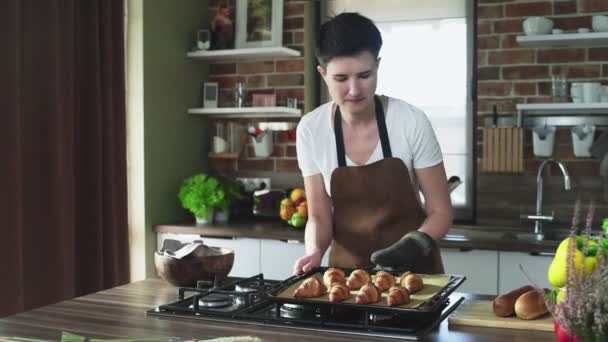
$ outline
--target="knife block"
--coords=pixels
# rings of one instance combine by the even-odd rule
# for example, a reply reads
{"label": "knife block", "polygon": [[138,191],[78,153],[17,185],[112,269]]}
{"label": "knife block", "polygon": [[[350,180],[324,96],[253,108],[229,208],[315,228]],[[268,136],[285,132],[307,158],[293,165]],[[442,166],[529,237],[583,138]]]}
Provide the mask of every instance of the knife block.
{"label": "knife block", "polygon": [[480,171],[486,173],[519,173],[523,171],[523,128],[519,127],[495,127],[491,128],[482,128],[482,154],[480,164]]}

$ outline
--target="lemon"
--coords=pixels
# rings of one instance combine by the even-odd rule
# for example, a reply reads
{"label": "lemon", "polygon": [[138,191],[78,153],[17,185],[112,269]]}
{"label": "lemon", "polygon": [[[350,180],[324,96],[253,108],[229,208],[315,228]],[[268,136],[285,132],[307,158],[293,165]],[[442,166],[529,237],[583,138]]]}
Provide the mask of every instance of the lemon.
{"label": "lemon", "polygon": [[594,270],[597,264],[597,260],[596,257],[590,256],[584,258],[584,271],[583,269],[584,275],[588,275],[592,273]]}
{"label": "lemon", "polygon": [[[557,252],[548,269],[548,279],[550,284],[555,287],[562,287],[566,284],[567,272],[568,249],[563,249]],[[584,260],[584,256],[582,252],[578,250],[574,250],[573,263],[574,261],[574,267],[577,272],[580,272],[583,266]]]}

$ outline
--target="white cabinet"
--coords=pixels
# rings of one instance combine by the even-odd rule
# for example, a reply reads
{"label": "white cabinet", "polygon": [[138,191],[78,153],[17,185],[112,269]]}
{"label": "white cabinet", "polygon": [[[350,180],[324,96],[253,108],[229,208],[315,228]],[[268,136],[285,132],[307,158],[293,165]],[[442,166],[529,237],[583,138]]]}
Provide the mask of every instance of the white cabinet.
{"label": "white cabinet", "polygon": [[[305,255],[305,247],[304,243],[292,243],[276,240],[261,240],[261,268],[265,278],[270,279],[276,279],[280,280],[285,279],[293,275],[293,266],[296,260]],[[321,266],[326,266],[328,262],[329,249],[325,254],[321,262]]]}
{"label": "white cabinet", "polygon": [[547,270],[553,258],[553,255],[532,255],[528,253],[518,252],[499,252],[499,293],[504,293],[524,285],[529,284],[529,282],[520,271],[519,265],[521,264],[524,270],[535,284],[541,287],[545,287],[550,288],[547,277]]}
{"label": "white cabinet", "polygon": [[229,248],[230,249],[234,250],[235,254],[234,266],[228,276],[243,277],[250,277],[258,274],[261,272],[260,263],[260,239],[240,238],[231,238],[227,239],[221,238],[212,238],[202,236],[205,245]]}
{"label": "white cabinet", "polygon": [[448,274],[457,274],[466,276],[466,280],[456,291],[479,294],[489,294],[493,295],[497,294],[498,283],[497,279],[498,271],[498,251],[476,250],[466,250],[443,248],[441,251],[445,272]]}

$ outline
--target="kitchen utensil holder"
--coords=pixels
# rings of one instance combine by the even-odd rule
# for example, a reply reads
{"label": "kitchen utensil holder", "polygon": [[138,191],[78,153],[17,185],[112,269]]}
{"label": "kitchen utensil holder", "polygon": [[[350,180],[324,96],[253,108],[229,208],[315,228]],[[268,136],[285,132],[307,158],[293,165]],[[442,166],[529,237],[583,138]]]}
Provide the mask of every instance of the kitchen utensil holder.
{"label": "kitchen utensil holder", "polygon": [[587,130],[588,130],[581,140],[578,134],[574,131],[576,127],[571,129],[571,135],[574,155],[577,157],[591,157],[589,149],[593,143],[595,132],[595,125],[589,125]]}
{"label": "kitchen utensil holder", "polygon": [[252,142],[254,149],[254,153],[255,157],[264,157],[262,158],[268,157],[272,154],[273,150],[273,145],[272,132],[268,131],[261,136],[257,137],[252,137]]}
{"label": "kitchen utensil holder", "polygon": [[540,127],[536,127],[532,130],[533,140],[533,152],[534,156],[541,157],[550,157],[553,153],[556,127],[552,126],[542,126]]}

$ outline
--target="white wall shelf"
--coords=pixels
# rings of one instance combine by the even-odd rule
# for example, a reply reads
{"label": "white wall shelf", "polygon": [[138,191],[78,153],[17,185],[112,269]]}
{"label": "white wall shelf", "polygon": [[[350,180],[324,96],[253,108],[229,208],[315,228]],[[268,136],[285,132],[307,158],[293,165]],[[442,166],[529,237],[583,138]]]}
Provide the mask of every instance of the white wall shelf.
{"label": "white wall shelf", "polygon": [[591,32],[589,33],[573,33],[557,34],[541,35],[521,36],[517,36],[516,40],[521,46],[530,47],[550,47],[573,46],[593,47],[594,46],[608,46],[608,32]]}
{"label": "white wall shelf", "polygon": [[545,103],[523,104],[516,104],[517,112],[522,111],[528,114],[533,114],[544,115],[548,114],[557,115],[590,114],[608,114],[608,103],[604,102],[597,103]]}
{"label": "white wall shelf", "polygon": [[258,48],[231,49],[221,50],[205,50],[195,51],[187,53],[187,56],[191,58],[203,59],[213,61],[236,60],[246,60],[260,58],[258,59],[267,58],[280,58],[297,57],[301,56],[300,51],[284,47],[262,47]]}
{"label": "white wall shelf", "polygon": [[520,126],[533,126],[544,123],[549,125],[562,126],[569,126],[587,123],[604,126],[608,126],[608,103],[603,102],[601,103],[548,103],[516,104],[517,114],[517,124]]}
{"label": "white wall shelf", "polygon": [[192,108],[187,111],[190,114],[204,115],[215,118],[300,118],[302,114],[301,110],[297,108],[281,107],[221,107],[219,108]]}

